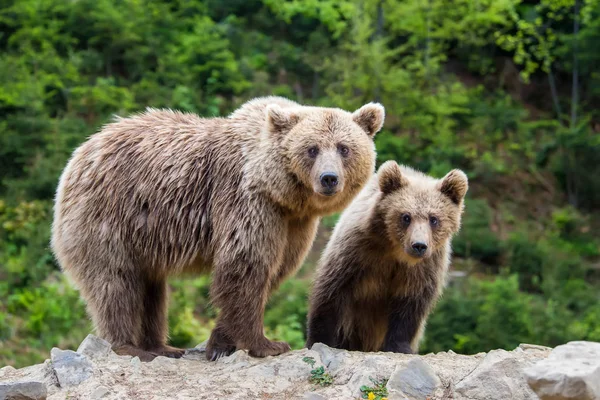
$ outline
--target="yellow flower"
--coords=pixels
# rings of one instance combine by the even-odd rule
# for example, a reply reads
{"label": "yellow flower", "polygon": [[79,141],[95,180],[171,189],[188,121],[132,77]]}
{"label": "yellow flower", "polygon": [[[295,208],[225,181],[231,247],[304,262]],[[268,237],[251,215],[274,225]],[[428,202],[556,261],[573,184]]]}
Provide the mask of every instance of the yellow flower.
{"label": "yellow flower", "polygon": [[388,400],[386,396],[385,398],[380,399],[382,400]]}
{"label": "yellow flower", "polygon": [[369,392],[368,395],[368,400],[375,400],[375,394],[373,392]]}

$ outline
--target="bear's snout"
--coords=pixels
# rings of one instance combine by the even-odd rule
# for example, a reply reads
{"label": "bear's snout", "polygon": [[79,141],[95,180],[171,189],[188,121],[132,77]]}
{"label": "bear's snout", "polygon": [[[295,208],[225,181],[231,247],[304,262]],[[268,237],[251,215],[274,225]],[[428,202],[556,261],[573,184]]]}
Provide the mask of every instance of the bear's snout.
{"label": "bear's snout", "polygon": [[428,247],[426,243],[420,242],[416,242],[411,245],[413,255],[419,257],[420,257],[424,256],[426,252]]}
{"label": "bear's snout", "polygon": [[339,180],[338,175],[333,172],[325,172],[320,175],[320,182],[323,189],[322,193],[326,195],[333,195],[336,191],[336,187],[338,186]]}

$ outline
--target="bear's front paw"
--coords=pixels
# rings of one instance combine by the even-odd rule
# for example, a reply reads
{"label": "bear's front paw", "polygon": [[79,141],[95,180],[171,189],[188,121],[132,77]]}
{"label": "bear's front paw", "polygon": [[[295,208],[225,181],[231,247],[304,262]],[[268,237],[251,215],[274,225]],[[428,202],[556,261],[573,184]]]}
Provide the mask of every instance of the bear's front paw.
{"label": "bear's front paw", "polygon": [[259,357],[274,356],[282,354],[292,350],[288,343],[284,342],[279,342],[271,341],[265,338],[259,345],[253,346],[249,349],[249,355],[255,357]]}
{"label": "bear's front paw", "polygon": [[207,345],[206,352],[206,357],[208,361],[216,361],[223,357],[228,356],[232,354],[236,351],[236,347],[231,345],[226,345],[222,347],[216,346],[211,346]]}

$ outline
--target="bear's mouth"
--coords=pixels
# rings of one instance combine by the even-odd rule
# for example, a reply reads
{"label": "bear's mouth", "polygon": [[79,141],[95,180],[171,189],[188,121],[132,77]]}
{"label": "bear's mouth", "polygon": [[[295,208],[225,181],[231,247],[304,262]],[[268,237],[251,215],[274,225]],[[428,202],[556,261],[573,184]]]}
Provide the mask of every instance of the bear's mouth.
{"label": "bear's mouth", "polygon": [[419,261],[428,258],[430,252],[429,250],[423,251],[421,252],[416,250],[411,247],[407,247],[409,248],[405,248],[405,253],[411,258],[416,261]]}
{"label": "bear's mouth", "polygon": [[339,192],[335,189],[323,189],[317,192],[317,193],[323,196],[327,197],[331,197],[338,193]]}

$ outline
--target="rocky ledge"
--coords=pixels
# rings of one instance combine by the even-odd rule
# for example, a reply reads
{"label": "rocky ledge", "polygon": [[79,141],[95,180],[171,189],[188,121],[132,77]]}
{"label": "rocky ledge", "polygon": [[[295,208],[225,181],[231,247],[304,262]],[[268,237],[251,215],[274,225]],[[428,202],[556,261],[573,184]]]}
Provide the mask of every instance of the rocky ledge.
{"label": "rocky ledge", "polygon": [[183,359],[178,360],[159,357],[148,363],[143,363],[137,358],[115,355],[106,341],[90,335],[82,343],[77,351],[52,349],[50,359],[41,364],[16,370],[10,366],[0,369],[0,399],[308,399],[432,399],[576,399],[600,399],[600,343],[586,342],[571,342],[553,349],[541,346],[523,344],[512,351],[498,350],[468,356],[447,352],[419,356],[388,353],[365,353],[344,351],[317,344],[310,350],[298,350],[276,357],[261,359],[251,358],[243,350],[212,363],[205,361],[203,345],[188,351]]}

